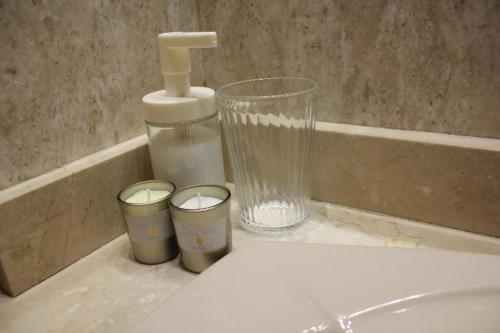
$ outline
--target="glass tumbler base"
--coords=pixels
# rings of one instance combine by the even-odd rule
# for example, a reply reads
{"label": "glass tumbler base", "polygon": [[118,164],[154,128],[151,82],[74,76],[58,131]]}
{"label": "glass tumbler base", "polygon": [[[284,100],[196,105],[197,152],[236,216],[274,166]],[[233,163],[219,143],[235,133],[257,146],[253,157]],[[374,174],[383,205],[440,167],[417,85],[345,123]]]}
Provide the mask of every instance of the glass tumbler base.
{"label": "glass tumbler base", "polygon": [[299,210],[298,208],[285,202],[273,201],[263,203],[255,207],[249,207],[241,209],[240,214],[243,227],[252,231],[268,233],[274,233],[286,231],[293,229],[303,224],[309,216],[309,210],[303,208]]}

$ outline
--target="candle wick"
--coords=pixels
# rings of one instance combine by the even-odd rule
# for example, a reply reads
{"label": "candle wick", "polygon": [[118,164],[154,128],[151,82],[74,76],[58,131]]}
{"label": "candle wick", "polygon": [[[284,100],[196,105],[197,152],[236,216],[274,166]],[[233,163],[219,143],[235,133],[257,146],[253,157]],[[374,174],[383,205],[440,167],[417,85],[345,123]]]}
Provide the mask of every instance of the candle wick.
{"label": "candle wick", "polygon": [[197,194],[198,202],[198,209],[202,208],[201,207],[201,193],[199,193]]}
{"label": "candle wick", "polygon": [[148,187],[147,189],[147,196],[148,204],[151,200],[150,190]]}

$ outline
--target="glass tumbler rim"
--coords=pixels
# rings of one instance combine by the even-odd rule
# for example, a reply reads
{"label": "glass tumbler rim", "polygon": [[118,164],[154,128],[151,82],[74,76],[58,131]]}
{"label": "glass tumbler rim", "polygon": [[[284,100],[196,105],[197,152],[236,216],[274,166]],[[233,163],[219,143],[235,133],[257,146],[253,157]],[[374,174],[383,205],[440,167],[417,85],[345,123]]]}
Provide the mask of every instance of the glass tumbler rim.
{"label": "glass tumbler rim", "polygon": [[[236,100],[249,101],[272,100],[291,97],[296,96],[304,95],[317,92],[319,85],[316,81],[310,79],[295,77],[290,77],[284,76],[282,77],[278,77],[260,78],[244,80],[231,83],[225,85],[216,90],[216,96],[219,98]],[[249,96],[234,94],[228,94],[223,91],[241,85],[255,83],[260,82],[264,82],[279,81],[277,80],[286,81],[290,81],[303,82],[311,85],[310,87],[287,93],[277,94],[263,95],[253,96]]]}

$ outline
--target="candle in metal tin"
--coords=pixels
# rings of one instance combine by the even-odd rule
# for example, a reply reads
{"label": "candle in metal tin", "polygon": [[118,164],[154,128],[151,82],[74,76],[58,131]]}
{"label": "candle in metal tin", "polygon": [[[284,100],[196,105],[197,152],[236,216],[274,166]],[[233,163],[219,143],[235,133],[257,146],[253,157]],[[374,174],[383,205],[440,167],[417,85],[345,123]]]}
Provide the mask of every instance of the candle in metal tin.
{"label": "candle in metal tin", "polygon": [[217,185],[194,185],[179,190],[170,198],[170,206],[175,229],[181,253],[181,260],[185,268],[193,272],[200,273],[221,258],[231,251],[232,245],[230,218],[230,191],[225,187]]}
{"label": "candle in metal tin", "polygon": [[167,181],[153,180],[136,183],[125,188],[118,194],[118,199],[124,220],[125,220],[134,256],[138,262],[149,264],[155,264],[167,261],[176,257],[178,253],[178,248],[175,234],[171,219],[168,205],[168,201],[175,189],[175,185]]}

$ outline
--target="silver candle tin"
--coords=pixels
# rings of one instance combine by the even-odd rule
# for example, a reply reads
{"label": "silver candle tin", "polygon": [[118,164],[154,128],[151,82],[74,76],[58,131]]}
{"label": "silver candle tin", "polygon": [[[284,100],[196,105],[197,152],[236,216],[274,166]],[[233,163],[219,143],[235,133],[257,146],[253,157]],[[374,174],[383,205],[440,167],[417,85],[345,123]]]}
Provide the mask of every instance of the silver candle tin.
{"label": "silver candle tin", "polygon": [[[232,248],[232,236],[230,220],[230,202],[231,192],[226,187],[217,185],[193,185],[177,191],[170,199],[170,207],[180,249],[182,263],[187,270],[197,273],[201,272],[230,252]],[[189,199],[198,195],[213,197],[223,200],[220,203],[206,208],[199,208],[189,209],[179,207]]]}
{"label": "silver candle tin", "polygon": [[[122,214],[126,223],[133,253],[137,261],[146,264],[158,264],[175,258],[179,252],[175,234],[169,210],[169,200],[175,190],[175,185],[167,181],[155,180],[150,180],[137,183],[124,188],[117,196],[120,206]],[[130,203],[125,201],[137,192],[144,189],[157,190],[164,190],[170,192],[167,196],[155,201],[143,203]]]}

